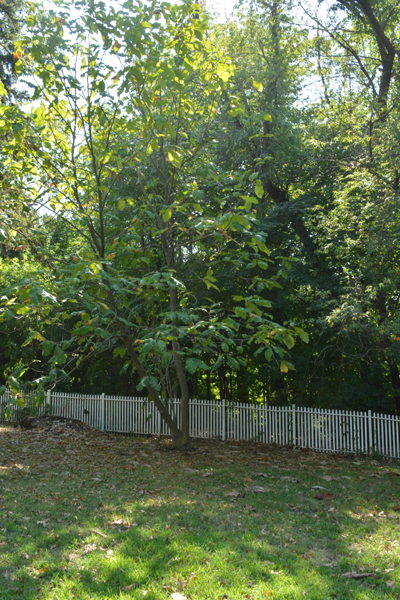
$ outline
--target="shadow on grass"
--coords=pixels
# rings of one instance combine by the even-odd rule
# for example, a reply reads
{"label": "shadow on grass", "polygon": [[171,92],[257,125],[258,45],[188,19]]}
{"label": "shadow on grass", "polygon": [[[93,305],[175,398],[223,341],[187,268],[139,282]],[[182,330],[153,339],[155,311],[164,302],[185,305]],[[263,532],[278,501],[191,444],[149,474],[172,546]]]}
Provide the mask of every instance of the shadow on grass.
{"label": "shadow on grass", "polygon": [[[229,499],[224,494],[250,475],[246,465],[214,465],[213,477],[201,478],[205,458],[199,468],[199,474],[182,473],[183,458],[174,464],[167,464],[151,479],[145,469],[129,474],[113,461],[87,468],[69,467],[69,475],[55,460],[52,469],[58,469],[64,479],[43,469],[19,470],[4,467],[1,479],[2,513],[0,532],[0,599],[42,600],[142,598],[154,599],[169,598],[175,591],[192,600],[277,598],[290,600],[351,599],[397,599],[398,580],[388,565],[398,566],[399,558],[396,546],[384,547],[385,537],[390,541],[396,536],[397,521],[363,517],[362,511],[371,502],[369,485],[354,477],[352,496],[339,497],[325,505],[314,499],[310,489],[315,480],[315,473],[306,473],[299,484],[295,466],[285,471],[286,479],[292,477],[294,482],[283,483],[272,473],[263,493],[247,492],[245,498]],[[375,572],[374,576],[353,580],[342,577],[346,571]],[[100,481],[93,482],[93,473],[99,471]]]}

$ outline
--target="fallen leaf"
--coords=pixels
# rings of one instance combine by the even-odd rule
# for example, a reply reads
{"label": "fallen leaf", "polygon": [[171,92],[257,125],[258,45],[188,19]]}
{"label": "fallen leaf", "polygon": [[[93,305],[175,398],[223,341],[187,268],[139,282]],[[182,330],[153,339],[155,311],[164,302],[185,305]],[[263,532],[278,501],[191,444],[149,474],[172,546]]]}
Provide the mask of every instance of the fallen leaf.
{"label": "fallen leaf", "polygon": [[400,503],[397,503],[397,504],[389,508],[391,508],[391,510],[398,511],[400,510]]}
{"label": "fallen leaf", "polygon": [[281,480],[288,481],[296,483],[300,483],[300,481],[296,478],[295,478],[288,476],[284,476],[280,478]]}
{"label": "fallen leaf", "polygon": [[312,486],[311,490],[312,489],[318,489],[322,490],[327,488],[320,486]]}
{"label": "fallen leaf", "polygon": [[208,473],[204,473],[203,476],[205,478],[211,476],[213,476],[213,472],[206,472]]}
{"label": "fallen leaf", "polygon": [[396,583],[395,581],[391,580],[385,582],[386,586],[391,588],[395,587]]}
{"label": "fallen leaf", "polygon": [[186,596],[183,595],[177,592],[173,593],[171,595],[172,600],[186,600]]}
{"label": "fallen leaf", "polygon": [[40,521],[37,521],[37,524],[39,524],[43,526],[44,527],[46,527],[48,525],[49,521],[49,519],[44,519]]}
{"label": "fallen leaf", "polygon": [[318,500],[325,500],[337,498],[335,497],[338,495],[327,492],[324,492],[313,497]]}
{"label": "fallen leaf", "polygon": [[128,585],[123,587],[125,588],[122,588],[126,591],[130,591],[129,590],[135,589],[136,585],[137,584],[132,584]]}
{"label": "fallen leaf", "polygon": [[225,497],[231,497],[236,498],[241,496],[240,492],[236,490],[233,490],[233,491],[225,493],[224,496]]}
{"label": "fallen leaf", "polygon": [[324,480],[329,482],[330,481],[336,481],[337,479],[337,478],[333,476],[328,476],[328,475],[326,476],[325,476],[320,477]]}
{"label": "fallen leaf", "polygon": [[245,504],[245,508],[246,508],[251,511],[254,512],[258,512],[256,508],[252,507],[251,505]]}
{"label": "fallen leaf", "polygon": [[372,577],[376,575],[375,573],[363,573],[351,572],[347,572],[341,575],[343,577],[351,579],[361,579],[367,577]]}
{"label": "fallen leaf", "polygon": [[91,532],[96,534],[104,538],[107,538],[107,535],[97,530],[90,530]]}
{"label": "fallen leaf", "polygon": [[265,493],[269,491],[267,488],[264,488],[260,486],[255,486],[252,491],[254,492],[252,493]]}

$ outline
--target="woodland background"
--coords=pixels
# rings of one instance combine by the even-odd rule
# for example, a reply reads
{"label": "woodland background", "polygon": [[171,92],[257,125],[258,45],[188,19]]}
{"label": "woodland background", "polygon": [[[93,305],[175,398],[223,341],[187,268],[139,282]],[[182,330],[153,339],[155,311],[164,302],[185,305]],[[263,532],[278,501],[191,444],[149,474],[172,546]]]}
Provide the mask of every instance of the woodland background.
{"label": "woodland background", "polygon": [[[144,387],[168,397],[181,395],[184,385],[190,397],[375,411],[400,414],[399,111],[400,4],[395,0],[338,0],[320,1],[262,0],[238,5],[225,23],[214,22],[204,6],[151,3],[114,11],[99,3],[60,4],[53,12],[15,0],[0,3],[0,78],[4,87],[0,128],[3,149],[0,159],[0,385],[11,385],[17,395],[30,382],[72,392],[138,395]],[[75,162],[64,157],[85,145],[82,132],[65,149],[56,143],[79,118],[98,132]],[[93,53],[78,77],[67,58],[79,44]],[[111,156],[105,161],[105,138],[113,140]],[[141,166],[125,160],[128,147]],[[76,104],[62,109],[63,98],[75,99]],[[85,97],[83,78],[92,91]],[[130,54],[129,43],[142,50]],[[93,89],[101,100],[90,100]],[[123,66],[113,68],[123,55]],[[97,202],[102,192],[108,202]]]}

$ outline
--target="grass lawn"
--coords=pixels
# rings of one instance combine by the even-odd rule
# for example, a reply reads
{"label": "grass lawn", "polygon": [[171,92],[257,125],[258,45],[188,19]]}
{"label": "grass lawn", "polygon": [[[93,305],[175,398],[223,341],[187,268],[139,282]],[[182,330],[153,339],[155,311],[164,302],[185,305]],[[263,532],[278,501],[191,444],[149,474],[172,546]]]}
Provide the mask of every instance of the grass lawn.
{"label": "grass lawn", "polygon": [[[168,439],[126,437],[99,433],[51,436],[40,432],[0,427],[0,599],[46,600],[87,599],[167,599],[178,593],[190,600],[223,599],[357,599],[400,599],[399,512],[393,510],[400,498],[400,470],[398,462],[378,462],[365,458],[333,456],[266,446],[213,441],[195,441],[191,452],[172,451]],[[313,497],[323,492],[337,497],[319,500]]]}

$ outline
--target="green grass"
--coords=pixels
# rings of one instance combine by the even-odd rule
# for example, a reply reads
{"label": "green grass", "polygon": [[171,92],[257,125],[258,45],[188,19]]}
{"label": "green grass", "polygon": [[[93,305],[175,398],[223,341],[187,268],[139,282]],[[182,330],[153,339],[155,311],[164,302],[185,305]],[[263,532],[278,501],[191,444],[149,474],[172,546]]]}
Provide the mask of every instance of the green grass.
{"label": "green grass", "polygon": [[[399,513],[390,509],[400,497],[400,471],[397,463],[377,463],[368,458],[342,457],[245,444],[195,441],[192,453],[171,452],[169,441],[98,434],[74,439],[45,438],[35,433],[0,429],[0,599],[46,600],[95,599],[168,599],[175,591],[192,600],[221,599],[341,599],[399,599],[400,587],[398,532]],[[356,580],[342,577],[345,572],[374,573],[372,577]],[[313,496],[324,491],[338,495],[332,500],[317,500]],[[243,497],[234,498],[224,494],[237,490]],[[260,485],[265,492],[253,492]],[[312,489],[321,485],[325,490]]]}

